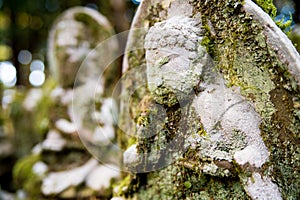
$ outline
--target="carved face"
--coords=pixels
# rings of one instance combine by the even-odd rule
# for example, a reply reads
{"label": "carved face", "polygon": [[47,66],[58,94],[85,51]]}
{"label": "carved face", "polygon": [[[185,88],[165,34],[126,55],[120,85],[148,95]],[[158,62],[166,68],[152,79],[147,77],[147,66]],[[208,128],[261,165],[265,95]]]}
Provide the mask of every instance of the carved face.
{"label": "carved face", "polygon": [[146,36],[145,41],[147,68],[148,87],[154,98],[158,103],[171,105],[174,103],[166,101],[166,96],[170,96],[170,92],[179,102],[185,99],[187,95],[191,93],[193,89],[198,83],[204,67],[207,63],[208,55],[205,49],[201,44],[202,36],[201,26],[199,20],[181,16],[177,16],[162,22],[157,23],[151,28]]}

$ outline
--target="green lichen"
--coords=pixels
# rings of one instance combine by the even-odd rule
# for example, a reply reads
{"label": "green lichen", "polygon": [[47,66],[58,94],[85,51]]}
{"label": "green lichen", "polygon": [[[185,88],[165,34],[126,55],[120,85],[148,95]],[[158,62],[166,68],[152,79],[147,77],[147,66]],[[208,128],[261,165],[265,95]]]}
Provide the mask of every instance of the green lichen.
{"label": "green lichen", "polygon": [[153,91],[152,95],[155,101],[160,104],[163,105],[168,105],[166,106],[171,107],[179,103],[178,98],[180,97],[173,92],[175,91],[173,91],[169,88],[161,86],[162,87],[158,87]]}
{"label": "green lichen", "polygon": [[162,58],[159,62],[159,66],[162,66],[170,61],[170,58],[169,57],[166,57]]}
{"label": "green lichen", "polygon": [[[204,38],[202,40],[201,45],[206,47],[206,51],[209,53],[212,53],[213,45],[212,38],[211,40],[208,36],[204,36]],[[207,29],[205,30],[209,30],[211,29]],[[209,31],[206,32],[209,33]]]}
{"label": "green lichen", "polygon": [[131,177],[132,176],[128,175],[127,176],[123,178],[121,182],[116,185],[115,188],[118,188],[118,192],[117,192],[116,196],[125,196],[126,193],[128,193],[128,191],[131,181]]}
{"label": "green lichen", "polygon": [[138,176],[129,174],[123,178],[120,182],[114,185],[115,191],[118,191],[112,195],[115,196],[120,197],[124,197],[127,199],[131,198],[136,195],[135,194],[138,189],[138,188],[143,180],[141,180],[142,175],[140,176]]}
{"label": "green lichen", "polygon": [[192,183],[188,181],[185,181],[184,184],[184,186],[188,189],[192,187]]}
{"label": "green lichen", "polygon": [[188,199],[192,200],[205,199],[249,199],[245,193],[238,180],[234,178],[228,180],[202,174],[196,171],[193,171],[184,167],[175,164],[168,167],[157,172],[149,173],[147,176],[148,181],[147,185],[141,187],[137,197],[140,199],[162,199],[166,200],[179,199]]}
{"label": "green lichen", "polygon": [[194,142],[190,149],[186,151],[183,157],[180,161],[179,164],[195,171],[199,171],[199,172],[213,176],[224,177],[230,177],[235,176],[239,173],[234,168],[232,158],[235,152],[241,150],[245,148],[247,144],[246,137],[244,133],[238,130],[234,130],[230,137],[228,135],[227,139],[223,138],[223,140],[215,141],[211,141],[210,135],[201,135],[198,138],[196,135],[192,135]]}
{"label": "green lichen", "polygon": [[[270,152],[270,161],[263,166],[260,173],[269,175],[279,187],[284,199],[296,199],[299,195],[298,187],[299,183],[299,149],[297,145],[299,141],[300,122],[297,116],[298,110],[294,99],[299,98],[299,91],[295,82],[287,70],[285,65],[279,60],[275,51],[268,46],[263,31],[263,27],[248,14],[243,11],[242,6],[244,2],[240,0],[228,0],[224,1],[210,0],[205,3],[194,0],[189,0],[195,7],[195,14],[200,12],[205,34],[205,38],[202,42],[207,48],[215,62],[217,70],[222,73],[229,87],[239,88],[242,95],[255,106],[255,110],[262,117],[261,134]],[[158,171],[146,174],[146,182],[138,184],[138,199],[249,199],[242,186],[251,174],[250,166],[242,168],[233,162],[219,162],[211,158],[203,158],[197,154],[197,149],[187,151],[178,162]],[[186,111],[189,106],[183,106],[179,109],[175,109],[176,102],[174,98],[165,95],[171,93],[158,91],[161,101],[154,100],[160,104],[165,106],[168,119],[173,119],[161,124],[165,131],[160,132],[156,129],[148,129],[145,133],[155,130],[156,137],[144,139],[136,138],[140,152],[151,152],[154,147],[164,148],[166,138],[172,139],[175,133],[181,135],[190,135],[200,132],[200,136],[205,138],[208,134],[201,134],[201,121],[194,115]],[[246,143],[244,134],[237,129],[232,136],[231,141],[236,143],[218,143],[218,150],[232,153],[237,149],[243,149]],[[150,8],[151,13],[147,18],[151,26],[156,22],[164,19],[158,15],[164,9],[157,5]],[[143,51],[137,55],[131,54],[129,61],[130,67],[135,67],[145,63]],[[198,127],[192,128],[185,127],[184,131],[170,132],[170,121],[174,124],[173,128],[180,123]],[[137,93],[134,106],[137,106],[144,95],[150,95],[146,89],[143,93]],[[275,16],[273,7],[269,4],[265,4],[265,9]],[[142,124],[148,124],[149,117],[141,119]],[[203,167],[210,168],[209,172],[203,172]],[[226,169],[230,171],[230,178],[225,174]],[[132,112],[135,117],[140,116],[139,112]],[[136,58],[143,58],[142,62]],[[156,116],[154,113],[152,118]]]}
{"label": "green lichen", "polygon": [[[242,95],[255,105],[255,109],[262,116],[261,133],[266,145],[271,153],[268,165],[271,168],[265,167],[265,173],[270,174],[272,178],[279,186],[284,199],[297,199],[299,192],[297,189],[300,180],[299,175],[299,161],[296,157],[299,151],[299,119],[295,115],[295,110],[292,100],[299,97],[299,91],[285,64],[280,61],[275,51],[268,46],[261,25],[247,14],[242,11],[240,6],[233,5],[242,5],[243,1],[229,1],[221,2],[212,0],[206,5],[195,2],[196,5],[201,13],[204,24],[212,23],[216,35],[208,34],[209,39],[213,43],[213,47],[209,46],[212,51],[211,54],[216,62],[217,67],[227,81],[227,86],[230,87],[234,86],[239,87]],[[269,1],[266,1],[265,8],[274,16],[276,14]]]}

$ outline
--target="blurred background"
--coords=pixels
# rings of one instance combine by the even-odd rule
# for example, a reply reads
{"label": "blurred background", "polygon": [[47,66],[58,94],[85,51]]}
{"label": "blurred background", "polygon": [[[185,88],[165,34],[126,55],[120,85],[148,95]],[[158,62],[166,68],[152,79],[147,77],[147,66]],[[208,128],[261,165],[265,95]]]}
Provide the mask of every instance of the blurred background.
{"label": "blurred background", "polygon": [[[133,17],[140,0],[0,0],[0,100],[1,105],[0,110],[0,200],[17,198],[41,199],[38,192],[33,191],[37,186],[37,182],[32,176],[30,172],[33,165],[34,156],[30,155],[33,147],[44,139],[49,131],[54,125],[49,118],[57,119],[62,118],[70,120],[67,114],[67,106],[50,100],[49,94],[58,85],[49,79],[49,69],[47,59],[47,45],[49,33],[54,22],[59,15],[69,8],[77,6],[82,6],[91,8],[99,12],[109,20],[116,33],[122,32],[128,30]],[[70,144],[71,147],[66,147],[63,153],[59,156],[53,155],[57,152],[46,152],[48,158],[52,159],[52,161],[42,161],[51,166],[52,170],[63,169],[59,166],[70,169],[77,167],[86,162],[90,155],[82,146],[79,146],[80,140],[68,137],[66,140],[73,140],[77,146]],[[35,103],[36,108],[29,110],[23,107],[27,97],[29,104]],[[22,192],[17,195],[9,195],[18,191]],[[67,89],[62,94],[68,96]],[[36,101],[36,95],[37,95],[40,100]],[[111,192],[107,194],[101,196],[109,196]],[[52,165],[48,163],[54,162]]]}
{"label": "blurred background", "polygon": [[[6,132],[16,132],[20,130],[27,133],[26,137],[30,139],[31,149],[33,144],[42,138],[35,138],[35,128],[31,126],[29,121],[35,119],[40,120],[44,117],[49,117],[49,114],[41,108],[42,114],[33,117],[32,113],[25,115],[20,105],[24,99],[28,90],[32,88],[43,88],[44,92],[52,84],[44,85],[47,81],[49,74],[47,59],[47,38],[52,25],[57,16],[67,9],[76,6],[84,6],[94,9],[98,11],[108,18],[117,33],[128,30],[140,0],[0,0],[0,98],[1,102],[0,113],[0,200],[1,200],[1,189],[14,193],[18,188],[12,182],[12,170],[17,160],[25,156],[29,151],[23,154],[16,154],[18,146],[13,143],[7,142],[9,137]],[[285,22],[292,20],[291,27],[285,30],[299,52],[300,50],[300,0],[274,0],[274,3],[277,8],[277,14],[274,20]],[[38,128],[36,132],[42,132],[44,137],[49,128],[46,130]],[[15,127],[21,123],[26,124],[19,128]],[[17,90],[20,95],[15,95]],[[55,105],[45,106],[48,108]],[[42,102],[47,104],[47,101]],[[3,126],[5,120],[5,126]],[[21,141],[25,138],[21,138]]]}
{"label": "blurred background", "polygon": [[[117,32],[121,32],[128,29],[136,8],[138,4],[138,0],[51,0],[0,0],[0,61],[7,61],[11,63],[5,63],[2,66],[1,80],[6,86],[11,87],[15,85],[21,85],[26,87],[37,86],[41,85],[42,80],[35,80],[34,76],[30,76],[31,73],[34,74],[35,69],[43,68],[47,75],[47,62],[45,58],[48,33],[55,18],[65,10],[71,7],[78,6],[85,6],[97,10],[107,17],[112,24]],[[11,64],[16,68],[14,69],[10,64]],[[14,75],[16,70],[16,77]]]}

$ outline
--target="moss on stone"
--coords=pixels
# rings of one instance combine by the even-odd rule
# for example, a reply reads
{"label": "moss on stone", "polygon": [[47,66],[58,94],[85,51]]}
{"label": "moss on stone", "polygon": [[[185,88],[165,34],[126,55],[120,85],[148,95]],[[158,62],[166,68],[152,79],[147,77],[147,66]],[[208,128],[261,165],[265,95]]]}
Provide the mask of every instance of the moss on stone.
{"label": "moss on stone", "polygon": [[157,172],[149,173],[147,176],[148,181],[147,185],[141,187],[138,196],[139,199],[161,199],[165,200],[170,199],[188,199],[192,200],[205,199],[249,199],[240,184],[238,179],[233,178],[229,180],[219,178],[203,174],[196,171],[193,171],[182,166],[175,164],[168,167]]}
{"label": "moss on stone", "polygon": [[137,191],[143,180],[141,180],[142,175],[139,176],[137,175],[128,174],[127,176],[123,176],[125,177],[118,183],[113,187],[116,189],[117,189],[113,196],[121,197],[125,197],[127,199],[136,199],[133,197],[137,196],[135,194]]}
{"label": "moss on stone", "polygon": [[[228,87],[239,88],[241,94],[254,105],[256,111],[262,118],[261,133],[266,145],[270,151],[270,161],[261,169],[261,173],[269,175],[274,182],[278,185],[284,199],[296,199],[299,195],[298,187],[299,183],[299,138],[300,122],[297,116],[299,109],[295,99],[299,99],[299,89],[295,81],[288,71],[284,63],[280,61],[275,51],[268,46],[264,32],[263,27],[248,14],[243,11],[242,7],[244,3],[242,0],[228,0],[224,1],[212,0],[204,2],[194,0],[190,0],[196,9],[194,10],[195,14],[200,12],[203,28],[206,32],[201,44],[206,46],[208,51],[216,63],[216,68],[224,76]],[[235,171],[229,178],[216,176],[203,173],[197,165],[204,162],[192,151],[186,153],[182,159],[189,160],[184,164],[176,163],[158,171],[146,174],[146,183],[142,184],[139,183],[138,198],[145,199],[249,199],[242,186],[251,174],[246,167],[241,169],[234,161],[231,170]],[[180,112],[174,108],[175,102],[172,98],[166,97],[160,104],[170,108],[166,110],[168,117],[173,116],[174,127],[180,123],[183,118],[188,118],[182,123],[199,126],[196,132],[194,127],[191,132],[183,132],[187,135],[191,135],[201,131],[201,125],[200,120],[190,113],[186,115],[183,114],[189,106],[181,106]],[[157,22],[164,20],[164,14],[163,7],[159,3],[149,8],[151,12],[146,18],[150,26]],[[142,141],[136,138],[141,152],[146,150],[150,152],[153,146],[164,147],[162,135],[170,135],[156,132],[161,141],[155,139]],[[129,58],[129,67],[133,68],[145,63],[144,51],[130,53]],[[276,12],[271,1],[260,1],[262,7],[275,18]],[[236,129],[235,139],[240,142],[236,148],[243,148],[245,138]],[[133,107],[137,106],[144,95],[151,95],[145,90],[137,94]],[[217,163],[209,161],[205,164],[215,165],[220,168],[229,163]],[[228,148],[231,144],[220,144],[220,148]],[[167,121],[163,127],[169,131],[169,124]],[[141,122],[148,122],[148,118],[141,118]],[[136,117],[140,114],[136,112],[132,112]],[[199,136],[205,137],[206,133]],[[183,134],[180,131],[175,133]],[[171,99],[172,104],[168,104]],[[134,81],[137,78],[133,76]],[[158,15],[162,12],[162,16]]]}
{"label": "moss on stone", "polygon": [[[194,2],[198,5],[198,9],[202,14],[204,23],[208,23],[208,19],[212,23],[217,36],[210,34],[210,39],[213,43],[213,51],[212,55],[217,64],[217,68],[221,71],[229,87],[234,86],[239,86],[242,95],[255,105],[255,109],[263,118],[261,126],[262,136],[271,153],[269,165],[273,170],[266,170],[272,175],[272,179],[279,185],[284,199],[296,199],[299,194],[297,190],[299,183],[299,170],[299,160],[296,159],[297,152],[299,152],[299,133],[296,133],[300,130],[299,119],[294,116],[295,110],[292,100],[299,97],[299,91],[285,65],[278,58],[276,52],[267,45],[263,30],[259,23],[254,20],[246,13],[241,10],[242,1],[224,1],[220,2],[212,0],[206,5]],[[274,14],[274,10],[269,1],[266,1],[264,7]]]}
{"label": "moss on stone", "polygon": [[41,194],[40,188],[41,182],[41,177],[40,177],[33,173],[32,169],[35,163],[39,161],[41,156],[37,155],[31,155],[26,157],[25,157],[18,161],[15,165],[13,169],[13,176],[15,185],[19,188],[21,188],[25,190],[25,191],[30,197],[38,200]]}

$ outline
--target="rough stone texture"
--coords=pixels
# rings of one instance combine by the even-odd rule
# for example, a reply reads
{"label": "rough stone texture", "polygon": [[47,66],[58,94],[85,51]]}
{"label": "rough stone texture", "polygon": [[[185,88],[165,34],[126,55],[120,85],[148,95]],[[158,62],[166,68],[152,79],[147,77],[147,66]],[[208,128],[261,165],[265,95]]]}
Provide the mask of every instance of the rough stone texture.
{"label": "rough stone texture", "polygon": [[[145,43],[147,66],[147,73],[148,87],[156,102],[161,104],[165,104],[164,95],[168,96],[169,93],[174,93],[176,100],[172,103],[168,98],[167,102],[168,106],[173,106],[176,102],[185,100],[193,90],[193,89],[198,83],[203,70],[203,66],[207,64],[207,54],[204,47],[198,45],[202,42],[201,29],[195,28],[201,25],[200,19],[194,19],[183,16],[175,16],[161,23],[157,23],[152,27],[150,29],[145,39]],[[194,62],[197,60],[201,62]]]}
{"label": "rough stone texture", "polygon": [[252,15],[254,19],[260,22],[264,29],[264,33],[266,36],[266,42],[275,50],[276,50],[279,57],[282,62],[287,64],[288,69],[289,71],[297,81],[299,86],[300,84],[300,58],[295,47],[294,47],[292,43],[285,34],[281,31],[279,27],[277,27],[274,21],[261,9],[257,6],[256,7],[255,3],[250,0],[245,0],[245,4],[243,7],[246,12]]}
{"label": "rough stone texture", "polygon": [[281,200],[282,198],[279,190],[278,189],[277,185],[272,182],[270,178],[266,177],[261,178],[263,177],[258,173],[254,173],[248,180],[247,184],[245,189],[250,196],[254,199],[268,199]]}
{"label": "rough stone texture", "polygon": [[[124,157],[125,164],[134,174],[125,179],[120,185],[121,190],[115,196],[144,199],[297,199],[299,195],[299,132],[300,128],[299,105],[299,56],[292,44],[265,12],[251,1],[231,0],[222,1],[212,0],[205,1],[183,0],[146,0],[141,3],[133,23],[127,46],[128,53],[125,55],[123,73],[127,75],[124,80],[123,95],[120,117],[120,126],[125,134],[120,134],[120,143],[125,150]],[[178,148],[172,148],[175,140]],[[183,38],[190,33],[191,37]],[[141,174],[137,172],[149,172]]]}

